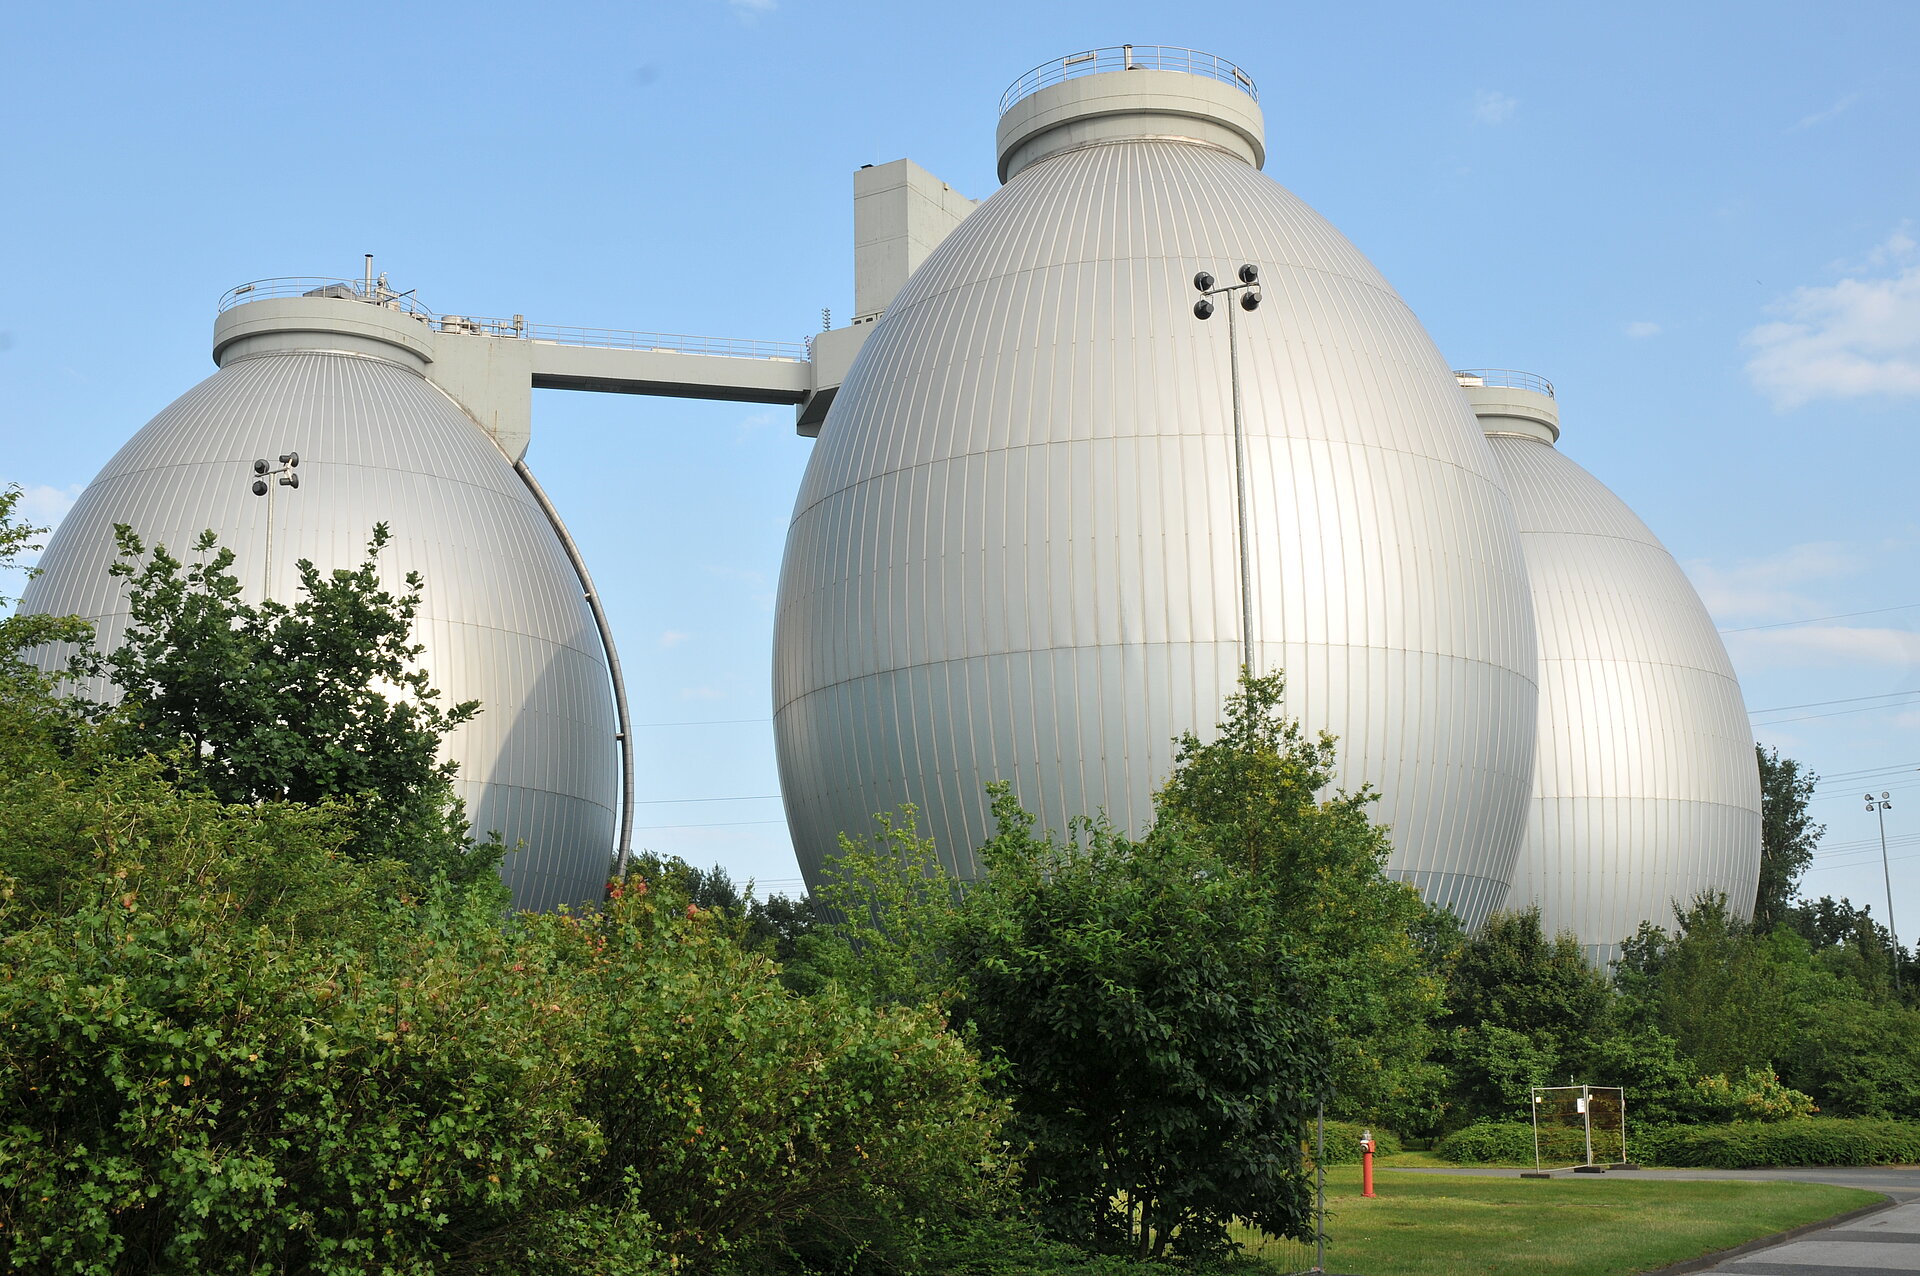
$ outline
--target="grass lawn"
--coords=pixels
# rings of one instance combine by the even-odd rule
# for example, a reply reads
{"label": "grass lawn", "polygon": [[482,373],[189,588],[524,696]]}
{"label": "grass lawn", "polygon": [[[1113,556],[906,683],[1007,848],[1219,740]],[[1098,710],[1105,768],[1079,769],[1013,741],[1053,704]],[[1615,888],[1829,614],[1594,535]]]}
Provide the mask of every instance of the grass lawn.
{"label": "grass lawn", "polygon": [[[1361,1199],[1358,1167],[1338,1167],[1328,1172],[1327,1271],[1372,1276],[1524,1276],[1535,1273],[1563,1273],[1569,1276],[1620,1276],[1685,1260],[1882,1200],[1877,1193],[1827,1186],[1777,1182],[1654,1181],[1625,1174],[1552,1180],[1376,1173],[1377,1200]],[[1262,1251],[1251,1241],[1248,1248],[1283,1271],[1305,1266],[1302,1248],[1290,1243]]]}

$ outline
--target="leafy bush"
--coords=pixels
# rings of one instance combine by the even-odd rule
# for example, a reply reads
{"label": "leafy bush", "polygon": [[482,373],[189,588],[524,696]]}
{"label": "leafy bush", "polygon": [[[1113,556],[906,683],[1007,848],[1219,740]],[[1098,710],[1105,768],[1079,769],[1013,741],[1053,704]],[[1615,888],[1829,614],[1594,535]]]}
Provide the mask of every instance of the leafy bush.
{"label": "leafy bush", "polygon": [[1707,1120],[1768,1122],[1810,1117],[1816,1109],[1810,1096],[1783,1085],[1770,1068],[1746,1068],[1735,1078],[1719,1075],[1702,1078],[1694,1084],[1697,1109]]}
{"label": "leafy bush", "polygon": [[[1392,1133],[1378,1126],[1367,1126],[1361,1123],[1328,1119],[1325,1124],[1323,1164],[1329,1166],[1357,1164],[1362,1160],[1361,1136],[1370,1130],[1374,1138],[1376,1154],[1381,1156],[1394,1154],[1403,1150],[1402,1142]],[[1307,1148],[1310,1157],[1314,1150],[1315,1133],[1310,1127],[1307,1137]]]}
{"label": "leafy bush", "polygon": [[661,1228],[669,1251],[699,1265],[721,1257],[767,1262],[789,1254],[823,1270],[855,1270],[855,1260],[912,1271],[929,1230],[955,1228],[1010,1203],[1014,1165],[1001,1135],[1009,1112],[983,1090],[981,1064],[931,1006],[868,1006],[837,986],[802,999],[783,987],[771,960],[735,942],[732,921],[631,876],[613,889],[605,912],[585,917],[527,918],[582,1004],[588,1038],[581,1112],[596,1121],[606,1152],[586,1174],[585,1195],[647,1213]]}
{"label": "leafy bush", "polygon": [[1132,842],[1098,826],[1079,826],[1077,840],[1063,847],[1032,833],[1033,819],[1003,785],[994,791],[998,833],[980,852],[989,870],[958,911],[951,946],[970,1030],[1003,1069],[1019,1142],[1030,1143],[1026,1184],[1046,1231],[1085,1249],[1144,1257],[1216,1255],[1229,1249],[1228,1225],[1236,1218],[1269,1235],[1308,1235],[1311,1210],[1301,1148],[1328,1065],[1326,1036],[1272,916],[1275,895],[1259,876],[1233,870],[1206,848],[1173,835]]}
{"label": "leafy bush", "polygon": [[[594,1156],[599,1133],[570,1109],[579,1049],[577,999],[549,976],[515,967],[494,918],[429,906],[391,906],[387,931],[361,952],[306,940],[297,926],[281,931],[231,922],[234,898],[214,864],[197,891],[174,891],[149,868],[111,859],[72,914],[28,924],[0,938],[0,1075],[0,1251],[14,1270],[236,1272],[270,1268],[332,1273],[427,1269],[457,1258],[530,1259],[528,1223],[565,1213],[579,1167]],[[352,872],[310,844],[305,868]],[[253,844],[253,855],[292,854],[296,847]],[[637,1235],[629,1252],[643,1258],[651,1248]]]}
{"label": "leafy bush", "polygon": [[927,1231],[955,1233],[1001,1206],[1012,1169],[1000,1134],[1006,1112],[983,1093],[978,1062],[930,1009],[870,1009],[833,990],[809,1001],[787,992],[766,960],[735,943],[728,924],[665,892],[626,891],[603,915],[502,920],[495,886],[414,896],[405,864],[346,856],[338,812],[289,804],[229,806],[171,785],[153,760],[40,775],[38,824],[21,816],[25,795],[0,782],[0,824],[32,834],[37,859],[64,849],[85,872],[30,901],[0,881],[0,1121],[0,1265],[13,1270],[348,1273],[466,1268],[533,1274],[589,1270],[609,1276],[798,1258],[850,1273],[864,1260],[912,1270]]}
{"label": "leafy bush", "polygon": [[1480,1122],[1450,1134],[1436,1144],[1434,1151],[1441,1158],[1462,1164],[1533,1164],[1535,1152],[1533,1128],[1529,1123],[1511,1122]]}
{"label": "leafy bush", "polygon": [[1676,1167],[1753,1168],[1796,1166],[1853,1166],[1920,1163],[1920,1122],[1815,1117],[1777,1122],[1649,1128],[1632,1140],[1636,1155],[1652,1163]]}

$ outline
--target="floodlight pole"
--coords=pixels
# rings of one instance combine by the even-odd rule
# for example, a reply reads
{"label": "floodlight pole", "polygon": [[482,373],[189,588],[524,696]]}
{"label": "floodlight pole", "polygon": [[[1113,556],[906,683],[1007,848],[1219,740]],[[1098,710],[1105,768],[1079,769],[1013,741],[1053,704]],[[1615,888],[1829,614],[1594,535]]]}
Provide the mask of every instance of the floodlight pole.
{"label": "floodlight pole", "polygon": [[1239,282],[1218,286],[1213,275],[1202,270],[1192,282],[1202,295],[1192,308],[1195,316],[1203,321],[1211,317],[1215,308],[1209,297],[1226,295],[1229,332],[1231,390],[1240,584],[1241,638],[1242,666],[1251,674],[1254,670],[1247,461],[1237,349],[1237,329],[1233,294],[1240,293],[1239,308],[1251,311],[1258,307],[1262,298],[1257,286],[1259,268],[1249,263],[1238,268]]}
{"label": "floodlight pole", "polygon": [[1901,984],[1901,952],[1894,912],[1884,824],[1884,812],[1891,807],[1889,792],[1883,791],[1877,799],[1870,792],[1865,795],[1866,809],[1877,814],[1883,863],[1883,877],[1887,898],[1889,932],[1892,942],[1892,960],[1895,991],[1899,991]]}
{"label": "floodlight pole", "polygon": [[251,491],[256,496],[266,496],[268,501],[263,568],[263,601],[269,601],[272,557],[272,545],[275,517],[274,493],[277,487],[286,486],[297,490],[301,483],[297,470],[301,458],[296,450],[279,456],[279,467],[275,470],[264,457],[253,461]]}

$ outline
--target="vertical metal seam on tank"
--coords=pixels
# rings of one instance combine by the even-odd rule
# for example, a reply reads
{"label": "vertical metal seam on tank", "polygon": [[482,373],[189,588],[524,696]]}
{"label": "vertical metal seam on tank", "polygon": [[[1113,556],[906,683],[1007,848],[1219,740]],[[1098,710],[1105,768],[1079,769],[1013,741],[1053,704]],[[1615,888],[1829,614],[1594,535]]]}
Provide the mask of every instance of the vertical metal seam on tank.
{"label": "vertical metal seam on tank", "polygon": [[622,767],[621,811],[615,877],[624,877],[630,858],[634,800],[635,772],[632,734],[623,675],[609,623],[583,557],[556,509],[522,458],[514,462],[513,467],[543,512],[565,551],[578,579],[599,633],[613,689]]}

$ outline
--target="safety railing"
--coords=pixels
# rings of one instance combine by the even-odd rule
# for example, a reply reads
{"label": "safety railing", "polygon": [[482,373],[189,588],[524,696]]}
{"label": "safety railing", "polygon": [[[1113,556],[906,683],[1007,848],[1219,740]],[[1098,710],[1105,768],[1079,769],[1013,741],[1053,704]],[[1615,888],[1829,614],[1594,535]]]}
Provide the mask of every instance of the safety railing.
{"label": "safety railing", "polygon": [[1454,375],[1462,387],[1518,388],[1538,393],[1550,398],[1556,397],[1553,384],[1545,378],[1531,373],[1508,369],[1469,369],[1455,371]]}
{"label": "safety railing", "polygon": [[234,306],[262,299],[298,297],[335,297],[363,302],[430,318],[434,313],[410,292],[396,293],[376,285],[370,294],[363,281],[324,277],[282,277],[252,281],[228,290],[220,299],[217,310],[224,312]]}
{"label": "safety railing", "polygon": [[511,319],[446,315],[440,317],[439,325],[443,331],[463,331],[564,345],[720,356],[803,361],[809,357],[804,343],[712,337],[695,335],[525,323],[519,315]]}
{"label": "safety railing", "polygon": [[1082,51],[1043,63],[1018,78],[1002,95],[999,109],[1002,114],[1028,95],[1065,80],[1091,74],[1132,69],[1173,71],[1201,76],[1234,86],[1258,101],[1257,86],[1246,72],[1226,59],[1197,50],[1161,45],[1121,45]]}
{"label": "safety railing", "polygon": [[241,304],[270,298],[333,297],[378,305],[412,315],[441,332],[519,339],[560,345],[805,362],[811,355],[805,343],[527,323],[523,315],[506,318],[434,313],[410,293],[396,293],[376,285],[370,295],[363,281],[317,277],[284,277],[254,281],[229,290],[220,297],[218,309],[223,312]]}

